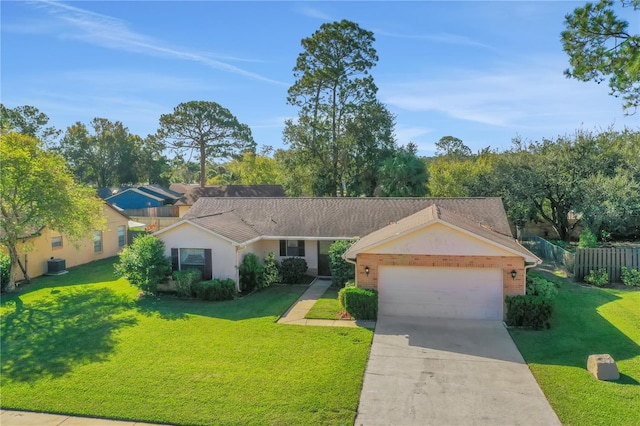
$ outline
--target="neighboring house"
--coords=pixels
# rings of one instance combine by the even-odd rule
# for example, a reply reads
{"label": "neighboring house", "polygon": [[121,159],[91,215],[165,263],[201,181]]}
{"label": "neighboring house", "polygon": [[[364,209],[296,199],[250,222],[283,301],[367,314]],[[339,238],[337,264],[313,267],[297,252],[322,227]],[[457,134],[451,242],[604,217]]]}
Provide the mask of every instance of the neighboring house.
{"label": "neighboring house", "polygon": [[104,200],[105,199],[110,197],[129,188],[130,187],[103,187],[101,188],[97,188],[96,192],[98,197]]}
{"label": "neighboring house", "polygon": [[122,209],[139,209],[162,206],[166,204],[166,200],[163,198],[136,188],[129,188],[125,190],[105,199],[106,202],[110,204],[115,205]]}
{"label": "neighboring house", "polygon": [[[103,230],[96,230],[88,231],[86,238],[74,243],[59,233],[45,228],[38,237],[31,238],[17,248],[23,262],[26,255],[28,275],[32,278],[46,274],[48,270],[48,261],[52,259],[64,259],[67,268],[114,256],[126,245],[129,225],[129,218],[116,208],[106,203],[102,205],[103,213],[106,218],[106,224]],[[15,280],[24,279],[20,270],[17,265],[13,272]]]}
{"label": "neighboring house", "polygon": [[284,189],[281,185],[224,185],[201,187],[196,185],[172,184],[170,188],[178,192],[183,192],[183,196],[174,204],[179,207],[179,217],[183,217],[186,213],[195,203],[200,197],[226,198],[229,197],[239,198],[272,197],[286,197]]}
{"label": "neighboring house", "polygon": [[380,310],[381,314],[408,313],[412,315],[460,318],[502,319],[504,295],[525,294],[526,268],[541,262],[513,238],[501,199],[497,198],[200,198],[187,213],[182,221],[156,233],[165,243],[167,254],[172,256],[174,269],[198,268],[204,272],[204,278],[231,278],[238,282],[238,267],[246,253],[254,253],[263,259],[268,252],[274,252],[279,260],[293,256],[305,258],[311,275],[330,276],[328,248],[336,240],[361,238],[344,256],[356,265],[358,287],[378,289],[380,293]]}
{"label": "neighboring house", "polygon": [[181,198],[183,194],[157,185],[149,184],[151,185],[141,185],[136,188],[140,190],[151,194],[164,199],[166,204],[174,204]]}
{"label": "neighboring house", "polygon": [[[141,209],[165,206],[174,204],[183,195],[181,194],[156,185],[142,185],[137,187],[127,188],[116,192],[110,196],[103,199],[110,204],[116,205],[123,209]],[[105,193],[105,187],[98,190],[99,195]]]}

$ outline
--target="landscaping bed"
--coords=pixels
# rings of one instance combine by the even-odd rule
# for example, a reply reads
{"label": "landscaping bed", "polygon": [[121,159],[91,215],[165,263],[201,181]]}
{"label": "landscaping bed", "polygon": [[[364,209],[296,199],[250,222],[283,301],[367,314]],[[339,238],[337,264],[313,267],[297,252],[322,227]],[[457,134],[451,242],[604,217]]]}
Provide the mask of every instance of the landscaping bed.
{"label": "landscaping bed", "polygon": [[301,327],[276,324],[276,320],[306,289],[302,286],[273,286],[234,301],[210,302],[164,297],[138,297],[138,291],[125,280],[113,278],[112,259],[74,268],[64,276],[39,278],[16,295],[3,295],[0,311],[2,315],[1,337],[2,408],[175,424],[353,424],[373,332],[360,328]]}

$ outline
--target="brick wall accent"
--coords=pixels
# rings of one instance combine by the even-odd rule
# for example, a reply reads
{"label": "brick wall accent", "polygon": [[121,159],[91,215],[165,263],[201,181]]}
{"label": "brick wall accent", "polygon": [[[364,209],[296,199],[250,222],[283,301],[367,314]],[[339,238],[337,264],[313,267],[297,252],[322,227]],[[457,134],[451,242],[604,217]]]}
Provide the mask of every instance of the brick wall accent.
{"label": "brick wall accent", "polygon": [[[503,296],[525,294],[526,273],[523,258],[515,256],[491,256],[487,257],[479,256],[435,255],[378,254],[362,253],[357,255],[356,277],[357,287],[378,290],[378,274],[379,266],[384,265],[407,266],[453,267],[462,268],[499,268],[503,270]],[[517,272],[516,280],[512,279],[511,272],[514,268]],[[365,266],[369,266],[369,275],[365,274]]]}

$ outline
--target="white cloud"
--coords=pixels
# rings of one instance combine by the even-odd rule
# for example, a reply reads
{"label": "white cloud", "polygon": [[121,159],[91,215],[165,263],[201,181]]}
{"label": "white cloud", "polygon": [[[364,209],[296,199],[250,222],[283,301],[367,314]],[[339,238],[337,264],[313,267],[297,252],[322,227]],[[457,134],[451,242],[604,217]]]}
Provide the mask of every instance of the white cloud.
{"label": "white cloud", "polygon": [[405,78],[399,83],[380,84],[380,94],[383,101],[402,110],[417,112],[434,112],[455,119],[511,129],[541,129],[574,128],[583,124],[588,126],[610,124],[613,117],[622,118],[621,109],[611,105],[619,101],[608,96],[606,87],[566,79],[562,72],[564,66],[563,62],[554,58],[528,58],[515,63],[504,64],[492,70],[447,70],[439,76],[409,80]]}
{"label": "white cloud", "polygon": [[303,15],[308,17],[322,20],[327,21],[333,21],[332,17],[326,13],[318,9],[305,4],[305,5],[297,8],[298,11]]}
{"label": "white cloud", "polygon": [[421,34],[411,34],[392,32],[379,29],[375,31],[376,36],[383,36],[396,38],[431,41],[434,42],[448,44],[469,46],[476,47],[480,47],[488,49],[493,49],[491,46],[468,37],[455,34],[447,33]]}
{"label": "white cloud", "polygon": [[418,138],[431,132],[432,132],[432,129],[424,127],[412,126],[405,126],[398,124],[395,129],[396,138],[399,144],[404,145],[409,142],[415,142],[416,138]]}
{"label": "white cloud", "polygon": [[183,48],[166,47],[161,41],[129,29],[126,22],[109,16],[93,12],[63,3],[47,0],[43,0],[35,3],[50,15],[58,19],[58,27],[50,24],[37,30],[39,31],[57,29],[51,32],[62,38],[73,39],[106,48],[156,56],[166,57],[197,62],[212,68],[254,79],[274,84],[283,85],[287,84],[235,66],[223,61],[233,59],[229,57],[221,57],[211,53],[202,53]]}

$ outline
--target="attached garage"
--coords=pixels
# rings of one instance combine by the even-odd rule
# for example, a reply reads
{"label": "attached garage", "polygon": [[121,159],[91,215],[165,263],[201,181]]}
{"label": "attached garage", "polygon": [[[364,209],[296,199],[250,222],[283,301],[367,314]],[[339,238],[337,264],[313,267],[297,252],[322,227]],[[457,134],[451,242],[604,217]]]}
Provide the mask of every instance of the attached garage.
{"label": "attached garage", "polygon": [[538,258],[523,247],[510,235],[507,227],[499,232],[483,224],[434,205],[378,230],[360,239],[342,257],[356,264],[356,283],[358,287],[378,290],[379,311],[380,315],[488,320],[502,320],[504,316],[504,296],[525,294],[526,268],[541,262]]}
{"label": "attached garage", "polygon": [[380,314],[395,316],[413,316],[422,317],[501,320],[503,316],[503,293],[502,270],[495,268],[460,268],[405,266],[380,266],[378,280],[379,302]]}

